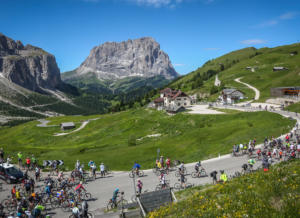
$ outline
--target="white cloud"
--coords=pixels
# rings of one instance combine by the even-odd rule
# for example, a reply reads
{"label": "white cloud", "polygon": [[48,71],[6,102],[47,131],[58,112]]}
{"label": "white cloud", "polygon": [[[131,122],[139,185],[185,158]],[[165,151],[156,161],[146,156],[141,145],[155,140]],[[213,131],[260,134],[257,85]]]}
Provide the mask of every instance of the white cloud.
{"label": "white cloud", "polygon": [[180,4],[187,1],[191,1],[189,0],[127,0],[127,1],[135,3],[139,5],[144,5],[158,8],[162,7],[175,8]]}
{"label": "white cloud", "polygon": [[298,12],[288,12],[284,14],[283,14],[278,18],[282,20],[287,20],[295,18],[298,14]]}
{"label": "white cloud", "polygon": [[185,66],[185,64],[177,63],[175,63],[174,66],[176,67],[180,67]]}
{"label": "white cloud", "polygon": [[281,15],[274,19],[260,23],[260,24],[252,26],[254,28],[261,28],[274,26],[278,24],[284,20],[288,20],[293,19],[300,13],[297,12],[289,12],[285,13]]}
{"label": "white cloud", "polygon": [[241,41],[242,44],[249,45],[263,44],[267,42],[266,40],[258,39],[247,39],[249,40],[245,40]]}

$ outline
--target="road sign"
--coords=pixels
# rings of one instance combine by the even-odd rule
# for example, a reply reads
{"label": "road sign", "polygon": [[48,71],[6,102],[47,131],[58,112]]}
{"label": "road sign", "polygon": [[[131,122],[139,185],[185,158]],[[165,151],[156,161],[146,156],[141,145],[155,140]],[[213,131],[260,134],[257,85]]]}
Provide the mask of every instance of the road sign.
{"label": "road sign", "polygon": [[43,165],[44,167],[49,166],[53,166],[51,165],[55,162],[58,164],[56,165],[62,166],[60,165],[64,165],[64,161],[62,160],[45,160],[43,161]]}

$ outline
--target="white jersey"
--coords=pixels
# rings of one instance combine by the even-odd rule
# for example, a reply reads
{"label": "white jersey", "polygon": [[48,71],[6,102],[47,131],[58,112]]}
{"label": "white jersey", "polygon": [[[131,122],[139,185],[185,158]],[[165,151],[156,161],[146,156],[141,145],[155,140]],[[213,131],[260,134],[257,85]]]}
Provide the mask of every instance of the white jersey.
{"label": "white jersey", "polygon": [[72,213],[76,215],[80,214],[79,213],[79,211],[78,207],[74,207],[72,210]]}
{"label": "white jersey", "polygon": [[101,172],[105,171],[105,167],[104,164],[101,164],[100,167],[100,171],[103,171]]}

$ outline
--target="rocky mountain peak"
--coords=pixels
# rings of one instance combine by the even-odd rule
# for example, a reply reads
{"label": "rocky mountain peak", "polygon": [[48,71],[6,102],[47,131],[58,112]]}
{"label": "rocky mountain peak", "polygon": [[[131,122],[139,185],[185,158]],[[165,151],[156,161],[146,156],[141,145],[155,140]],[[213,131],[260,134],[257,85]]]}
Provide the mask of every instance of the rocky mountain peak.
{"label": "rocky mountain peak", "polygon": [[43,92],[43,89],[54,89],[60,86],[62,82],[60,75],[60,71],[58,67],[54,56],[37,47],[30,45],[24,46],[21,41],[16,41],[0,33],[0,72],[1,76],[16,84],[33,91]]}
{"label": "rocky mountain peak", "polygon": [[167,54],[160,49],[160,45],[152,37],[144,37],[137,39],[124,41],[119,43],[117,42],[107,42],[101,45],[94,47],[85,61],[76,69],[76,73],[72,76],[74,77],[92,73],[95,74],[98,79],[103,80],[116,80],[128,77],[143,77],[147,78],[160,75],[168,79],[176,78],[178,74],[173,67]]}

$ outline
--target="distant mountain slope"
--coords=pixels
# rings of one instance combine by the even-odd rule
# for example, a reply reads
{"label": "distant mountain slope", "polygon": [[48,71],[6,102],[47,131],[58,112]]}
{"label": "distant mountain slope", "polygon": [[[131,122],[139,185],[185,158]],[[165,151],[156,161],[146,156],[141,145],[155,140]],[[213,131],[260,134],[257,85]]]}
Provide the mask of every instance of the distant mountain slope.
{"label": "distant mountain slope", "polygon": [[60,75],[60,71],[58,67],[54,56],[48,53],[40,48],[29,45],[24,46],[21,41],[16,41],[0,33],[0,124],[13,119],[13,118],[20,119],[24,118],[25,120],[29,118],[51,116],[61,114],[68,114],[66,115],[77,114],[102,113],[106,111],[110,104],[107,100],[99,99],[92,106],[89,99],[87,99],[83,96],[75,97],[79,95],[77,88],[67,84],[62,81]]}
{"label": "distant mountain slope", "polygon": [[[254,92],[241,84],[234,82],[234,78],[243,77],[242,81],[246,82],[254,86],[260,90],[261,94],[260,100],[263,101],[270,97],[270,88],[284,86],[300,86],[300,43],[272,48],[266,48],[256,49],[252,47],[239,50],[232,52],[207,62],[201,67],[187,75],[175,81],[170,84],[171,87],[180,89],[189,93],[197,93],[201,96],[208,95],[215,99],[219,92],[224,86],[229,87],[235,87],[243,91],[249,99],[254,97]],[[217,73],[220,81],[221,81],[222,87],[218,88],[214,87],[215,76]],[[288,69],[287,70],[279,71],[273,71],[274,66],[282,66]]]}
{"label": "distant mountain slope", "polygon": [[116,90],[125,93],[145,85],[155,88],[163,86],[171,80],[179,76],[172,65],[167,54],[160,49],[160,45],[152,38],[148,37],[138,39],[125,41],[119,43],[113,42],[108,42],[93,48],[85,61],[75,70],[62,74],[62,79],[66,82],[81,88],[89,90],[97,91],[100,93],[112,93]]}

